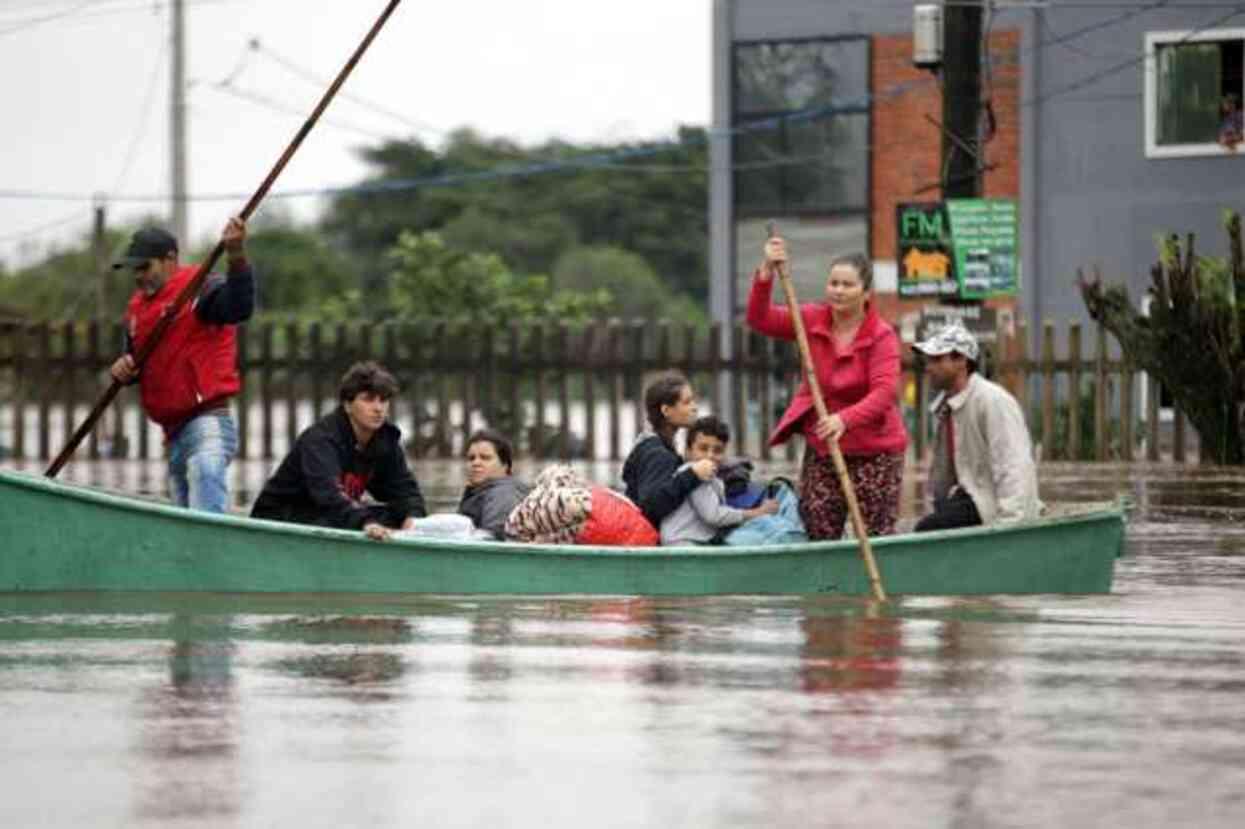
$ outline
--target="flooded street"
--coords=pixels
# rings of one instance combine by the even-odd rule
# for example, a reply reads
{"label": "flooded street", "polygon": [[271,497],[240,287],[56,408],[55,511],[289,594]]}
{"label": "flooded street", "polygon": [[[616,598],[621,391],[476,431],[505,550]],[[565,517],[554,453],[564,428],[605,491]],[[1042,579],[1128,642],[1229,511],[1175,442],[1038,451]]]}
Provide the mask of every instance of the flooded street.
{"label": "flooded street", "polygon": [[[0,735],[4,748],[0,826],[483,826],[754,827],[823,825],[900,827],[1239,826],[1245,796],[1245,471],[1172,466],[1047,464],[1041,472],[1046,501],[1099,501],[1126,494],[1135,504],[1111,595],[896,599],[884,605],[836,597],[609,598],[139,595],[0,595]],[[71,465],[65,479],[158,496],[163,485],[159,464]],[[452,510],[462,483],[457,463],[415,465],[433,506]],[[240,502],[252,498],[271,465],[251,461],[237,470]],[[906,486],[904,516],[918,513],[919,480]],[[617,464],[584,466],[589,476],[607,483]]]}

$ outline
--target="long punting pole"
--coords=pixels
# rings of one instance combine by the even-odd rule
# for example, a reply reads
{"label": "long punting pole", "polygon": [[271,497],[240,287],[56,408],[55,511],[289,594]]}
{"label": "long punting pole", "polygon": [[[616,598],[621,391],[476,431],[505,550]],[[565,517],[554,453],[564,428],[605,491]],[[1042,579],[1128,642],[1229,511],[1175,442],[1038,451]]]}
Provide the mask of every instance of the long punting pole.
{"label": "long punting pole", "polygon": [[[832,439],[828,443],[831,455],[848,507],[851,522],[870,583],[873,597],[879,601],[885,601],[886,597],[853,485],[837,440]],[[786,263],[782,261],[776,269],[785,294],[796,337],[802,365],[819,419],[827,418],[829,414],[817,378],[796,294]],[[776,232],[776,226],[770,222],[768,236],[773,237]]]}
{"label": "long punting pole", "polygon": [[[377,35],[401,0],[391,0],[291,141],[282,155],[239,214],[243,220],[248,219],[267,193]],[[141,367],[158,343],[183,306],[197,295],[205,279],[223,252],[223,242],[218,241],[208,257],[199,267],[194,277],[177,296],[166,310],[148,338],[133,356],[137,367]],[[45,472],[46,477],[55,477],[116,396],[123,385],[114,379],[83,422]]]}

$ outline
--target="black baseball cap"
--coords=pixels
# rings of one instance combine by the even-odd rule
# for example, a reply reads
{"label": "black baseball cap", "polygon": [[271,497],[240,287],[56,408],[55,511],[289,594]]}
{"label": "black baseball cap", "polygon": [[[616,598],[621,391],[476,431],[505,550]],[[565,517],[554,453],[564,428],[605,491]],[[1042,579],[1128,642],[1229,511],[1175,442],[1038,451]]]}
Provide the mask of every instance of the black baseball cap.
{"label": "black baseball cap", "polygon": [[123,256],[113,262],[113,269],[142,265],[152,258],[162,258],[179,250],[176,237],[164,230],[156,227],[147,227],[135,232]]}

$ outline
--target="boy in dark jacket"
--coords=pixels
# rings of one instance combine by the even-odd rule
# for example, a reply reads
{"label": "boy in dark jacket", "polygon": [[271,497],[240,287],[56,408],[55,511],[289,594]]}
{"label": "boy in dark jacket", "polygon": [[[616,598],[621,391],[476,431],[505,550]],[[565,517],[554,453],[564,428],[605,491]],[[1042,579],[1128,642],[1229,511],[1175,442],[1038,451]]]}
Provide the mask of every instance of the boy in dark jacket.
{"label": "boy in dark jacket", "polygon": [[[343,377],[339,391],[341,407],[304,431],[264,488],[252,509],[251,517],[364,531],[371,539],[388,539],[392,528],[411,528],[416,517],[425,517],[426,510],[421,491],[405,460],[399,429],[387,421],[389,403],[398,390],[395,378],[373,361],[354,364]],[[363,502],[364,492],[373,496],[376,502]]]}

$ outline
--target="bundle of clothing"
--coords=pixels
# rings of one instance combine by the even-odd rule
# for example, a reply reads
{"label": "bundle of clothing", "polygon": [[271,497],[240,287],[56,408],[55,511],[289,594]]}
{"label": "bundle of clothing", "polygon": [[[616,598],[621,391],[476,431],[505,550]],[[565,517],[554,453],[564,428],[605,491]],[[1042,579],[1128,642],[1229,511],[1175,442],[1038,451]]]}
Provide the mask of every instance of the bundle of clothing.
{"label": "bundle of clothing", "polygon": [[535,543],[610,546],[655,546],[658,542],[658,534],[637,506],[623,495],[605,487],[588,482],[568,466],[556,465],[547,468],[536,478],[533,488],[508,515],[505,527],[506,537],[514,540]]}

